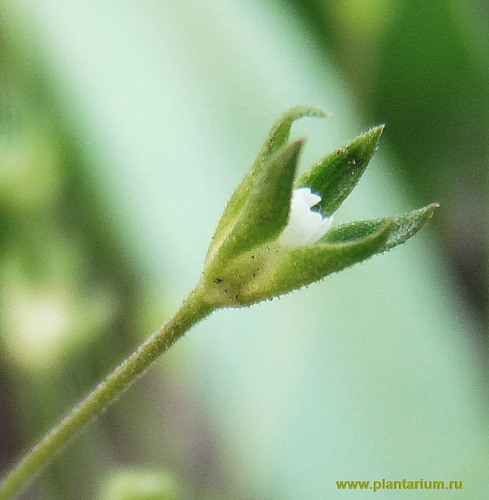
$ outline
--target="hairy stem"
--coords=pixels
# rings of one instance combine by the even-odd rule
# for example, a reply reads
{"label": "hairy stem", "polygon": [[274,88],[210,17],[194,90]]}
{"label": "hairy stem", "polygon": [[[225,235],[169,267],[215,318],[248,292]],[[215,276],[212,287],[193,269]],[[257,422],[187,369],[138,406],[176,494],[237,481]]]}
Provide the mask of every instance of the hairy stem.
{"label": "hairy stem", "polygon": [[129,357],[123,362],[63,419],[42,438],[11,471],[0,485],[0,500],[7,500],[12,498],[28,485],[39,472],[85,425],[93,420],[119,396],[140,376],[146,371],[148,367],[180,337],[196,323],[208,315],[215,308],[202,300],[202,295],[197,288],[192,292],[172,319],[153,334]]}

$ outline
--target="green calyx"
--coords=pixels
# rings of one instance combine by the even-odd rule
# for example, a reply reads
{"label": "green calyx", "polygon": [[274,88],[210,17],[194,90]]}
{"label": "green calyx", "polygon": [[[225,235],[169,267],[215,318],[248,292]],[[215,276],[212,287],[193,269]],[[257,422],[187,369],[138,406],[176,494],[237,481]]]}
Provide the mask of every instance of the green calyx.
{"label": "green calyx", "polygon": [[355,187],[374,154],[384,127],[373,128],[318,162],[294,184],[294,180],[300,154],[304,140],[288,142],[292,124],[296,119],[306,116],[323,117],[328,116],[323,111],[308,107],[296,107],[281,116],[273,127],[256,160],[232,196],[219,223],[209,249],[201,284],[204,288],[207,301],[216,306],[244,306],[287,293],[405,242],[423,227],[438,205],[433,204],[400,216],[349,223],[331,229],[318,239],[291,246],[281,243],[280,236],[293,218],[297,224],[297,214],[291,214],[291,197],[294,189],[307,188],[322,199],[312,208],[324,217],[331,216]]}

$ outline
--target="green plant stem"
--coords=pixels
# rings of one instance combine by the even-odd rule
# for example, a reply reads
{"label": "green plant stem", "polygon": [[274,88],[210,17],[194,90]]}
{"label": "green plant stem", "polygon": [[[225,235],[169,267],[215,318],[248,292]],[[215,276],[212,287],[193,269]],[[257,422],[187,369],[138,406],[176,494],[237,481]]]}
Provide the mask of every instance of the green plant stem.
{"label": "green plant stem", "polygon": [[10,472],[0,486],[0,500],[7,500],[12,498],[28,485],[44,466],[88,423],[93,420],[119,396],[140,376],[146,371],[149,366],[179,338],[197,322],[210,314],[214,308],[203,300],[203,293],[198,288],[192,292],[172,319],[153,334],[129,357],[123,362],[57,425],[48,432],[44,437]]}

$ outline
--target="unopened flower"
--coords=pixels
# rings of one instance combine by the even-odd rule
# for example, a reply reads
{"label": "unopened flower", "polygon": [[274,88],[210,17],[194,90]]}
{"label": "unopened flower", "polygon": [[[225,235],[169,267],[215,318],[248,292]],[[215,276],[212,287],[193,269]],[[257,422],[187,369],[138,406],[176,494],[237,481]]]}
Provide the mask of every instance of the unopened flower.
{"label": "unopened flower", "polygon": [[240,307],[278,296],[307,285],[403,243],[423,227],[438,205],[432,204],[399,216],[353,222],[332,228],[333,215],[359,181],[375,151],[384,126],[372,128],[346,145],[323,158],[296,180],[299,157],[304,144],[303,140],[288,142],[293,121],[303,116],[325,117],[324,111],[299,106],[282,115],[274,126],[251,168],[233,194],[221,218],[208,251],[201,285],[205,292],[205,300],[214,306],[225,307]]}
{"label": "unopened flower", "polygon": [[310,189],[306,187],[304,188],[295,189],[292,193],[288,223],[280,236],[278,241],[281,245],[288,246],[297,246],[316,243],[331,227],[333,221],[333,217],[324,217],[319,213],[310,209],[321,201],[321,196],[312,193]]}

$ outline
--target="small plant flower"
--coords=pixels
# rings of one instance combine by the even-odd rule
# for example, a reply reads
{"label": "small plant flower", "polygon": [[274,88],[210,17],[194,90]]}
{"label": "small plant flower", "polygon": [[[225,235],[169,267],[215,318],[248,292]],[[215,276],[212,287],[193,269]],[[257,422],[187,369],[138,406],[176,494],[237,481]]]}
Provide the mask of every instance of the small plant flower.
{"label": "small plant flower", "polygon": [[325,117],[326,113],[315,108],[296,107],[281,116],[272,129],[256,160],[231,198],[219,223],[209,249],[201,284],[208,302],[217,307],[244,306],[280,295],[309,284],[335,272],[403,243],[423,227],[437,206],[433,204],[400,216],[345,224],[331,229],[333,214],[354,188],[371,160],[383,130],[383,126],[373,128],[318,162],[305,174],[295,181],[298,160],[304,141],[288,142],[292,123],[302,116]]}
{"label": "small plant flower", "polygon": [[208,251],[201,280],[173,317],[142,344],[63,419],[13,468],[0,485],[0,499],[10,499],[25,487],[46,464],[82,428],[100,414],[117,398],[162,354],[195,324],[219,307],[242,307],[287,293],[405,242],[423,227],[438,205],[434,204],[399,216],[350,223],[331,228],[333,214],[353,189],[365,170],[377,146],[383,127],[373,128],[355,139],[348,145],[323,158],[299,179],[295,180],[297,164],[304,141],[288,142],[292,123],[302,116],[326,117],[322,110],[306,107],[296,107],[284,114],[273,127],[256,160],[232,196],[220,220]]}

